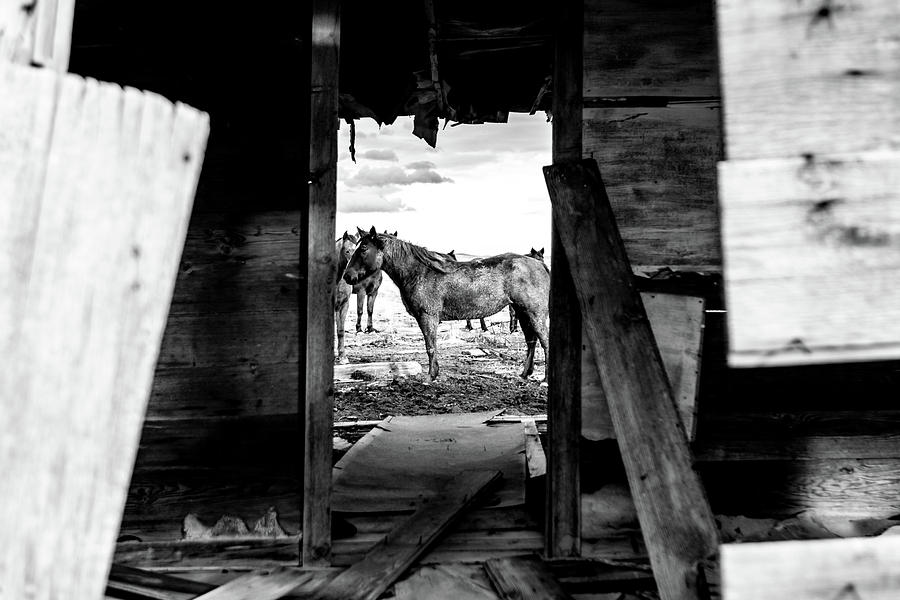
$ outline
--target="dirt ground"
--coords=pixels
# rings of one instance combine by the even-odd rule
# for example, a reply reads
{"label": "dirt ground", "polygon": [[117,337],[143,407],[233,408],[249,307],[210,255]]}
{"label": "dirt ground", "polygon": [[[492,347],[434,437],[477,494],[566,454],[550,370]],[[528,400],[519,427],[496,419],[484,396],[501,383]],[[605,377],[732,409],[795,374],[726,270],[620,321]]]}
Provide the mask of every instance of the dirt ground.
{"label": "dirt ground", "polygon": [[351,297],[346,326],[345,349],[351,364],[393,361],[416,361],[422,366],[423,374],[391,379],[353,381],[349,383],[336,382],[334,421],[379,419],[391,415],[413,415],[480,411],[505,408],[508,414],[541,414],[546,412],[547,386],[541,384],[545,368],[545,356],[540,348],[536,351],[535,372],[527,382],[519,377],[527,348],[521,331],[509,334],[509,315],[507,310],[486,319],[488,331],[483,333],[476,319],[473,323],[474,331],[465,331],[465,321],[444,322],[440,325],[437,344],[440,374],[436,382],[426,383],[427,362],[422,335],[414,319],[405,311],[397,289],[386,275],[374,306],[374,326],[378,333],[355,333],[356,315],[356,297]]}

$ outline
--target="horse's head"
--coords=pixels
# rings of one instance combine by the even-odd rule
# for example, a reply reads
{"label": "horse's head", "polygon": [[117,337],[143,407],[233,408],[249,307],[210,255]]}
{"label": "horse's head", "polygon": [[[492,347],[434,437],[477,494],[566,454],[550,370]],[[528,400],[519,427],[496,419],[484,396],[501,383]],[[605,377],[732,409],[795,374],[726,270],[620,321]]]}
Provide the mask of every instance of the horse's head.
{"label": "horse's head", "polygon": [[373,226],[368,233],[358,228],[359,240],[355,250],[349,260],[343,275],[345,281],[352,285],[368,277],[381,268],[383,259],[384,239],[380,238]]}
{"label": "horse's head", "polygon": [[338,249],[338,273],[342,273],[348,263],[356,245],[358,240],[356,236],[345,231],[342,237],[337,243]]}
{"label": "horse's head", "polygon": [[536,250],[532,247],[530,252],[526,255],[530,257],[534,258],[543,262],[544,258],[544,248],[539,249],[541,250]]}

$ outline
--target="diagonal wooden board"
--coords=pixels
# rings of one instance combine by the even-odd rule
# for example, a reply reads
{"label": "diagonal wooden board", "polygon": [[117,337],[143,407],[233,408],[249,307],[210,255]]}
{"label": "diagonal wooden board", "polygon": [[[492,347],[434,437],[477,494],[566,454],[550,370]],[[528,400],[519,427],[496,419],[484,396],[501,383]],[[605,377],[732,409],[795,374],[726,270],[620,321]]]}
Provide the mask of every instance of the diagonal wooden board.
{"label": "diagonal wooden board", "polygon": [[195,598],[195,600],[276,600],[286,596],[292,591],[312,580],[314,576],[312,572],[301,572],[281,567],[270,572],[260,571],[241,576],[215,589]]}
{"label": "diagonal wooden board", "polygon": [[717,535],[712,513],[698,477],[667,378],[641,299],[634,285],[631,269],[596,162],[591,159],[543,167],[556,225],[570,265],[587,337],[595,356],[647,549],[663,600],[685,600],[701,597],[697,565],[716,552]]}
{"label": "diagonal wooden board", "polygon": [[486,502],[492,506],[510,506],[524,504],[525,455],[522,424],[491,426],[484,424],[499,411],[489,411],[481,413],[435,415],[412,417],[390,417],[374,428],[351,448],[334,467],[332,511],[341,512],[379,512],[413,510],[423,498],[433,495],[454,475],[465,470],[502,470],[505,479]]}
{"label": "diagonal wooden board", "polygon": [[0,379],[0,470],[3,474],[4,511],[0,511],[0,527],[5,540],[0,549],[0,598],[68,597],[89,600],[102,598],[125,498],[208,133],[208,115],[156,95],[73,76],[0,62],[0,281],[0,343],[7,365]]}
{"label": "diagonal wooden board", "polygon": [[723,600],[894,600],[900,596],[900,569],[897,559],[900,554],[900,536],[885,536],[872,538],[857,538],[730,544],[721,545],[721,577]]}
{"label": "diagonal wooden board", "polygon": [[[681,420],[689,439],[693,440],[696,427],[697,397],[699,390],[699,379],[703,336],[705,300],[701,297],[671,294],[641,292],[641,298],[669,380]],[[586,349],[582,354],[582,435],[591,440],[611,439],[616,437],[592,351]]]}
{"label": "diagonal wooden board", "polygon": [[363,560],[349,568],[319,590],[313,599],[318,600],[375,600],[426,551],[453,523],[460,514],[475,503],[488,487],[502,478],[500,471],[471,471],[461,473],[449,481],[437,495],[422,502],[415,512],[369,551]]}
{"label": "diagonal wooden board", "polygon": [[572,600],[572,596],[564,591],[560,583],[550,571],[546,564],[537,556],[515,557],[491,559],[484,563],[484,567],[501,600]]}

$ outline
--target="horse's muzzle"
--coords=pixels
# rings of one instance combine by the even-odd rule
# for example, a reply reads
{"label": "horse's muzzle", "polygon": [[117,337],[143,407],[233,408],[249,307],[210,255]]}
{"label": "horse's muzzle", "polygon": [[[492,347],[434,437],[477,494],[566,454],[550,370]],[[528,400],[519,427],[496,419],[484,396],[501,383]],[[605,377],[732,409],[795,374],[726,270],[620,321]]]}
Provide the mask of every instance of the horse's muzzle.
{"label": "horse's muzzle", "polygon": [[345,273],[343,276],[344,281],[348,284],[353,285],[356,283],[357,277],[354,275],[350,273]]}

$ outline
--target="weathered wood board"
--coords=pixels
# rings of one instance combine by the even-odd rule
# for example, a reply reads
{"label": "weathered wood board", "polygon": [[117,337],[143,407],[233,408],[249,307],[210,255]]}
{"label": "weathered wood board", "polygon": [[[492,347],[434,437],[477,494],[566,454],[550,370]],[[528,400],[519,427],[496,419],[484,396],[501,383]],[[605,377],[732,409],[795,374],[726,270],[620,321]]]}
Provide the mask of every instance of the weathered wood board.
{"label": "weathered wood board", "polygon": [[721,546],[721,578],[723,600],[890,600],[900,597],[900,567],[897,562],[900,551],[900,536],[885,537],[728,544]]}
{"label": "weathered wood board", "polygon": [[7,1],[0,3],[0,60],[6,60],[24,65],[45,66],[60,72],[67,72],[68,66],[75,5],[75,0],[38,0],[31,2]]}
{"label": "weathered wood board", "polygon": [[358,364],[337,365],[333,368],[335,381],[346,382],[358,381],[368,379],[391,379],[398,376],[419,375],[422,371],[421,364],[415,361],[394,361],[390,362],[378,362]]}
{"label": "weathered wood board", "polygon": [[596,159],[601,168],[613,208],[632,266],[662,265],[705,268],[721,264],[715,166],[721,158],[720,110],[718,101],[672,103],[664,107],[604,108],[584,110],[584,156]]}
{"label": "weathered wood board", "polygon": [[565,592],[546,564],[536,556],[527,556],[523,557],[490,559],[484,563],[484,567],[501,600],[571,600],[572,596]]}
{"label": "weathered wood board", "polygon": [[855,152],[900,147],[900,46],[895,35],[900,26],[900,7],[895,0],[878,0],[837,4],[830,2],[800,2],[723,0],[716,3],[722,70],[726,151],[728,160]]}
{"label": "weathered wood board", "polygon": [[209,128],[208,115],[150,93],[0,62],[0,121],[4,134],[0,140],[0,229],[0,278],[5,284],[0,300],[0,342],[10,367],[0,382],[0,397],[10,400],[0,415],[0,469],[4,474],[5,510],[0,513],[0,527],[7,537],[0,552],[2,595],[9,598],[102,597],[146,405]]}
{"label": "weathered wood board", "polygon": [[[693,439],[696,425],[697,400],[702,347],[705,303],[701,297],[669,294],[641,293],[643,304],[672,389],[679,415],[689,440]],[[592,350],[582,353],[582,435],[589,440],[615,439],[615,434]]]}
{"label": "weathered wood board", "polygon": [[733,366],[759,366],[888,359],[900,358],[900,288],[897,284],[900,255],[900,150],[801,158],[722,162],[719,167],[722,207],[723,244],[727,266],[725,275],[730,348],[729,361]]}
{"label": "weathered wood board", "polygon": [[553,214],[572,272],[587,336],[596,358],[595,364],[600,374],[641,528],[663,600],[698,598],[696,563],[713,554],[717,540],[714,522],[703,488],[695,471],[687,440],[643,304],[634,285],[628,258],[595,160],[585,160],[543,167],[553,209]]}
{"label": "weathered wood board", "polygon": [[692,0],[675,3],[653,2],[642,0],[588,0],[585,6],[584,96],[599,98],[617,98],[631,96],[717,96],[719,92],[714,5],[703,0]]}
{"label": "weathered wood board", "polygon": [[375,600],[425,552],[452,524],[461,514],[483,496],[487,488],[501,479],[501,472],[488,470],[463,472],[450,479],[437,495],[423,500],[410,517],[387,535],[367,553],[365,557],[324,586],[314,596],[314,600]]}

